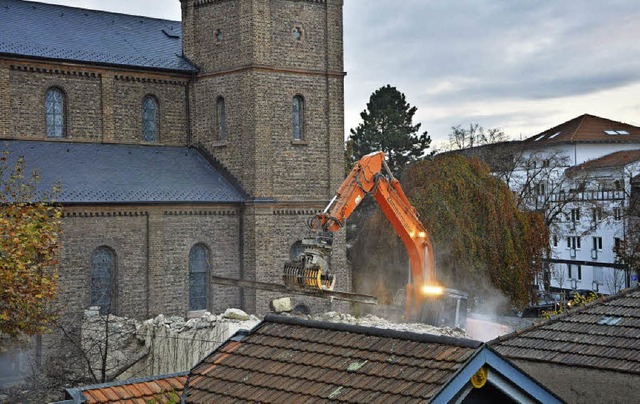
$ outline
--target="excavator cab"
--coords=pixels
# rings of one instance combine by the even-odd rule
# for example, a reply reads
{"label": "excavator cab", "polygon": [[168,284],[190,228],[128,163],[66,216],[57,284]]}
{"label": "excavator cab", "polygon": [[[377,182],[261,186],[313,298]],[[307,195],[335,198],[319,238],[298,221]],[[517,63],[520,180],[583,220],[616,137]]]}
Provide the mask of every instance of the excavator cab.
{"label": "excavator cab", "polygon": [[284,266],[283,279],[284,284],[288,287],[296,289],[318,289],[332,291],[335,285],[335,278],[334,274],[330,273],[328,259],[331,255],[333,240],[333,233],[324,231],[312,231],[309,235],[302,240],[303,252],[294,259],[286,262]]}

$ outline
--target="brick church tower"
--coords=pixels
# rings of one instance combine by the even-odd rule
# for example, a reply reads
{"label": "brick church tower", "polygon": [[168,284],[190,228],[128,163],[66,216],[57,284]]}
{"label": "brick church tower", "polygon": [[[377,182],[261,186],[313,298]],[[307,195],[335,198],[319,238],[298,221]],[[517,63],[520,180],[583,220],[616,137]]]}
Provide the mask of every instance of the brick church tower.
{"label": "brick church tower", "polygon": [[[239,236],[241,246],[240,275],[246,279],[280,283],[283,263],[290,257],[306,230],[306,219],[324,207],[344,178],[343,147],[343,78],[342,0],[181,0],[183,36],[182,40],[183,56],[198,67],[199,71],[189,84],[190,144],[205,150],[229,170],[249,196],[242,210]],[[336,237],[332,266],[338,273],[337,290],[351,290],[350,276],[346,268],[345,237],[343,232]],[[246,289],[241,294],[245,310],[263,312],[274,294]],[[308,304],[308,300],[296,298],[296,304]]]}

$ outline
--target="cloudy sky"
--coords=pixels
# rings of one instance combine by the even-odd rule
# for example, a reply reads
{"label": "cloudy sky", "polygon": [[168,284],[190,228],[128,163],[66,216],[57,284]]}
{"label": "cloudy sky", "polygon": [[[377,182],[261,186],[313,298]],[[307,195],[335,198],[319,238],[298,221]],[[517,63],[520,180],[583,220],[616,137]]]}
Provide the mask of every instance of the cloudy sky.
{"label": "cloudy sky", "polygon": [[[487,128],[500,128],[513,138],[528,137],[584,113],[588,113],[640,126],[640,2],[636,0],[524,0],[520,1],[502,0],[345,0],[344,14],[345,68],[348,74],[345,81],[345,132],[356,126],[372,92],[383,85],[391,84],[406,94],[407,100],[418,108],[416,119],[438,144],[446,139],[452,125],[478,123]],[[45,0],[45,2],[180,20],[179,0]]]}

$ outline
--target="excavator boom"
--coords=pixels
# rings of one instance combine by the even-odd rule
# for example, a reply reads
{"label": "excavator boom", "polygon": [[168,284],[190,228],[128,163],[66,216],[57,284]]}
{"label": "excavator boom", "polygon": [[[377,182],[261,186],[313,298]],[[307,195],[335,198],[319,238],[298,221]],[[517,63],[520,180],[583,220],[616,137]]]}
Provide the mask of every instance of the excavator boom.
{"label": "excavator boom", "polygon": [[383,152],[376,152],[365,156],[357,162],[324,211],[310,219],[309,226],[314,232],[314,236],[303,239],[304,252],[294,260],[285,264],[284,283],[290,286],[317,288],[332,290],[335,282],[327,263],[327,258],[331,251],[331,244],[329,240],[334,233],[344,226],[347,219],[367,195],[372,195],[402,241],[407,251],[410,261],[412,282],[407,285],[407,315],[413,317],[427,298],[425,293],[437,294],[443,291],[436,283],[433,248],[430,236],[419,219],[418,214],[409,202],[398,180],[394,178],[385,161]]}

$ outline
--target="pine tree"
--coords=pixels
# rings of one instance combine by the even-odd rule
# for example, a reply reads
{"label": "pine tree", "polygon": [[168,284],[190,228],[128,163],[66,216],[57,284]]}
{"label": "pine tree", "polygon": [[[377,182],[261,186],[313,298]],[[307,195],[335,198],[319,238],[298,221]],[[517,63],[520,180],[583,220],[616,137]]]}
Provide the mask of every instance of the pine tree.
{"label": "pine tree", "polygon": [[377,151],[384,151],[390,168],[395,175],[399,175],[409,163],[419,160],[430,146],[431,140],[426,131],[419,135],[420,123],[414,125],[412,121],[417,109],[407,103],[405,95],[389,84],[377,90],[371,95],[366,109],[361,114],[362,121],[356,129],[351,129],[351,139],[353,146],[353,160],[357,161],[364,155]]}

